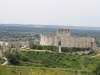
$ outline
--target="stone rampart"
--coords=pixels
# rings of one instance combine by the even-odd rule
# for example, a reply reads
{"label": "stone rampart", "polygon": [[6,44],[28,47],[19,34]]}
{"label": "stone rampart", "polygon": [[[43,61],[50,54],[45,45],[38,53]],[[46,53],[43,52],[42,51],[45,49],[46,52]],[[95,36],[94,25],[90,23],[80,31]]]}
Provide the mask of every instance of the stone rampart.
{"label": "stone rampart", "polygon": [[74,47],[79,48],[92,48],[95,52],[95,48],[97,51],[97,49],[94,38],[88,37],[72,37],[70,31],[70,29],[58,29],[56,33],[56,36],[52,36],[51,38],[51,36],[47,36],[46,34],[46,36],[42,34],[40,36],[40,45],[47,45],[54,46],[58,46],[58,42],[60,41],[61,43],[61,47],[66,47],[70,48]]}

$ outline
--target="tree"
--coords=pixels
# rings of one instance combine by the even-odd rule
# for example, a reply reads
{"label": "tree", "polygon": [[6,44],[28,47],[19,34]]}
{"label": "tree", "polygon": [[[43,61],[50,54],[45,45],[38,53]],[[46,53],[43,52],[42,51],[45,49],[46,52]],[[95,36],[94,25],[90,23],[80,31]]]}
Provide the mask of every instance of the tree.
{"label": "tree", "polygon": [[5,55],[8,59],[11,64],[18,65],[19,63],[20,55],[16,52],[14,52],[12,53],[7,51],[6,50]]}

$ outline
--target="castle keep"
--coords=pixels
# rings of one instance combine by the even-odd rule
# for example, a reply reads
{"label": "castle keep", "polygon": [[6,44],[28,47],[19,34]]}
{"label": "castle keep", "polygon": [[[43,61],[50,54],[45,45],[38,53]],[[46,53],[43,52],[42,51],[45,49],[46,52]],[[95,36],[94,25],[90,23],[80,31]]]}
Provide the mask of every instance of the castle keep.
{"label": "castle keep", "polygon": [[[74,47],[79,48],[90,48],[94,50],[97,49],[97,48],[94,38],[88,37],[75,37],[71,36],[70,29],[58,29],[56,33],[56,36],[52,36],[52,34],[49,35],[51,36],[47,36],[46,34],[46,36],[42,34],[40,35],[40,39],[38,43],[41,45],[57,46],[58,46],[58,43],[61,42],[61,47],[66,47],[70,48]],[[34,43],[37,44],[37,40],[35,40]]]}

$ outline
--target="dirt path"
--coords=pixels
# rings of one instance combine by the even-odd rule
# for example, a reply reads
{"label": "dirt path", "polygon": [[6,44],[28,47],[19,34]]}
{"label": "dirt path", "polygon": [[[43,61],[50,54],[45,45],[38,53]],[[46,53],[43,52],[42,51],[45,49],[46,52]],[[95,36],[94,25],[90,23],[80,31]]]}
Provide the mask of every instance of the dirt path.
{"label": "dirt path", "polygon": [[1,65],[4,65],[8,64],[8,59],[4,57],[5,62]]}
{"label": "dirt path", "polygon": [[99,56],[100,56],[100,54],[98,54],[94,56],[91,56],[91,58],[93,58]]}
{"label": "dirt path", "polygon": [[[2,58],[6,61],[1,65],[5,65],[8,64],[8,59],[5,57]],[[5,50],[4,51],[5,53]]]}
{"label": "dirt path", "polygon": [[21,75],[17,67],[16,66],[16,70],[18,74],[19,75]]}
{"label": "dirt path", "polygon": [[83,66],[84,60],[84,55],[82,58],[82,64],[81,62],[82,66],[82,71],[84,66],[84,64]]}
{"label": "dirt path", "polygon": [[77,73],[77,75],[80,75],[80,70],[78,70]]}

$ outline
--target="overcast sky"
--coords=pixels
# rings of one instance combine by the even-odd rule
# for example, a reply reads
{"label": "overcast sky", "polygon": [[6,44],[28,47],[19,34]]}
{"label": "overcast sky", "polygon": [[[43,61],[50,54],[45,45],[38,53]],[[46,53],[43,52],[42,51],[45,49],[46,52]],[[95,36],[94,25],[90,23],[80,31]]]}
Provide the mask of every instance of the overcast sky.
{"label": "overcast sky", "polygon": [[95,26],[100,27],[100,0],[0,0],[0,23],[6,23],[23,24],[40,24],[45,25],[43,24],[48,25],[65,25],[82,26],[90,26],[94,27]]}

